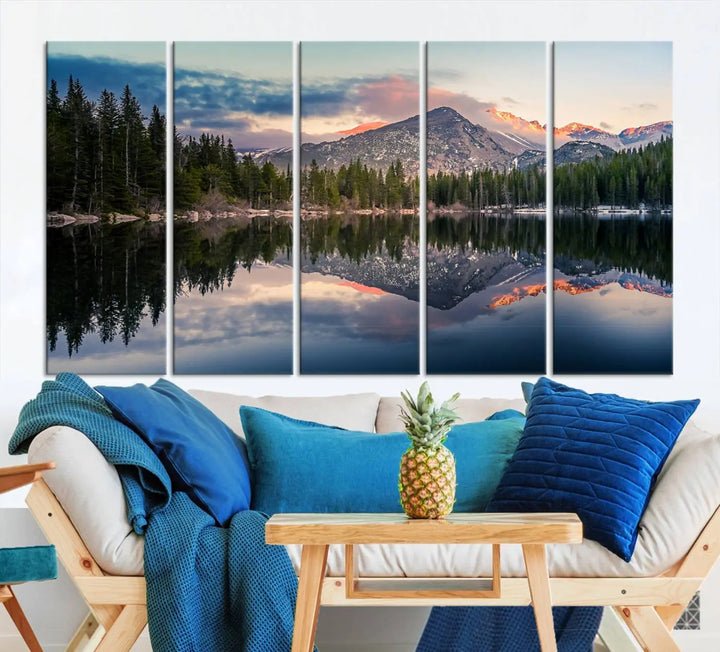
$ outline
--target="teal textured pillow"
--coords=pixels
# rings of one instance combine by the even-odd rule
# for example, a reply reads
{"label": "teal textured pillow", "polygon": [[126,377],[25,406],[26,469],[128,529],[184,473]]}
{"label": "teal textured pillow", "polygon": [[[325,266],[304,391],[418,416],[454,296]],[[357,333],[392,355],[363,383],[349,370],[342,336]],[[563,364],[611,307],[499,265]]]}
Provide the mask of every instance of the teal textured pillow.
{"label": "teal textured pillow", "polygon": [[523,381],[521,384],[521,388],[525,402],[529,405],[535,385],[534,383]]}
{"label": "teal textured pillow", "polygon": [[[252,484],[252,508],[268,514],[281,513],[359,513],[401,512],[398,489],[400,458],[410,444],[405,432],[378,435],[374,433],[351,431],[312,422],[298,420],[258,408],[242,406],[240,413],[248,447]],[[522,433],[524,418],[513,418],[457,425],[452,429],[445,444],[455,454],[458,484],[455,512],[483,511],[494,491]]]}
{"label": "teal textured pillow", "polygon": [[487,511],[502,512],[576,512],[583,523],[585,537],[596,541],[626,561],[630,561],[636,544],[639,524],[657,476],[683,427],[700,401],[649,402],[621,397],[614,394],[591,394],[542,378],[535,385],[528,408],[525,431],[496,491]]}

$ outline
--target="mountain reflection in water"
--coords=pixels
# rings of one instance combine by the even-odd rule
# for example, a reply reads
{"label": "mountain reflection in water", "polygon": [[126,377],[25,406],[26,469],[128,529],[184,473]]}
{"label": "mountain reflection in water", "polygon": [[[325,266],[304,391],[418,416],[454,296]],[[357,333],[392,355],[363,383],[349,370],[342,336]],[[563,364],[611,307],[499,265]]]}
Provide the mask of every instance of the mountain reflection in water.
{"label": "mountain reflection in water", "polygon": [[427,285],[428,289],[427,326],[427,373],[543,373],[545,369],[545,219],[539,215],[513,216],[484,215],[477,213],[458,213],[450,215],[433,215],[428,222]]}
{"label": "mountain reflection in water", "polygon": [[554,223],[555,255],[554,334],[554,372],[559,373],[672,373],[672,217],[663,215],[624,215],[619,217],[569,216],[556,217]]}
{"label": "mountain reflection in water", "polygon": [[301,369],[303,373],[317,374],[358,373],[418,373],[419,353],[419,273],[418,242],[419,232],[417,216],[396,214],[372,215],[336,214],[304,219],[302,224],[301,281]]}

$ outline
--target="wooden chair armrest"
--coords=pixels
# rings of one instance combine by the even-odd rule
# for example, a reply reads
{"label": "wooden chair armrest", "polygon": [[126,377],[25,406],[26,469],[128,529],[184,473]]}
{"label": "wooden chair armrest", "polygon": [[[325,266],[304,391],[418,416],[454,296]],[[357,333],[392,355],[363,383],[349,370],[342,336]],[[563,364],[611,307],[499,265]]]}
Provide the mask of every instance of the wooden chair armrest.
{"label": "wooden chair armrest", "polygon": [[54,462],[45,462],[45,463],[22,465],[10,467],[0,468],[0,493],[2,493],[34,482],[42,477],[42,471],[51,470],[56,466]]}

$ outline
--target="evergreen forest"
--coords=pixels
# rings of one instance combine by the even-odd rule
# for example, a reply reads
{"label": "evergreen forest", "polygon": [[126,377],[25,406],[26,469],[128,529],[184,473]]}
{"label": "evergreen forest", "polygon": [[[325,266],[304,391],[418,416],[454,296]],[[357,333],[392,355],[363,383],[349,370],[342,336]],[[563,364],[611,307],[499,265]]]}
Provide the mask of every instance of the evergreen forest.
{"label": "evergreen forest", "polygon": [[519,207],[538,208],[545,206],[545,195],[546,175],[544,169],[537,165],[525,170],[514,169],[507,171],[496,171],[488,168],[476,169],[471,172],[449,173],[440,171],[433,175],[428,175],[427,184],[428,201],[436,207],[447,207],[459,205],[470,210],[498,209],[503,208],[509,211]]}
{"label": "evergreen forest", "polygon": [[73,214],[80,213],[107,216],[112,212],[139,215],[162,212],[165,208],[166,119],[157,106],[153,106],[149,116],[145,116],[137,99],[127,84],[119,98],[111,91],[104,89],[94,101],[88,98],[79,79],[70,76],[65,96],[61,97],[56,80],[52,79],[47,94],[46,170],[47,174],[47,210]]}
{"label": "evergreen forest", "polygon": [[175,130],[174,137],[174,204],[176,212],[193,208],[197,209],[220,210],[235,205],[256,209],[291,209],[293,179],[290,165],[282,171],[269,161],[259,166],[250,154],[245,154],[239,159],[231,139],[225,139],[224,135],[204,133],[198,138],[191,136],[182,136]]}
{"label": "evergreen forest", "polygon": [[419,176],[406,176],[402,162],[398,160],[389,166],[386,171],[369,167],[358,159],[347,165],[343,165],[336,171],[326,167],[321,169],[313,158],[309,166],[303,167],[301,181],[301,200],[304,208],[328,208],[339,211],[348,210],[380,208],[385,209],[415,209],[419,202]]}
{"label": "evergreen forest", "polygon": [[672,206],[673,148],[673,139],[663,137],[659,142],[617,152],[612,156],[556,167],[554,171],[554,202],[556,207],[568,208],[581,211],[591,210],[599,205],[637,209],[643,204],[650,209],[666,209]]}
{"label": "evergreen forest", "polygon": [[[673,142],[671,138],[663,138],[660,142],[617,152],[612,156],[556,166],[554,170],[554,206],[577,211],[591,211],[601,205],[618,208],[639,209],[641,204],[652,210],[666,209],[672,207]],[[447,207],[459,205],[470,210],[494,209],[511,211],[517,208],[539,208],[545,205],[545,171],[538,165],[522,170],[495,171],[488,168],[456,173],[439,172],[428,176],[427,185],[428,201],[432,203],[431,207]]]}

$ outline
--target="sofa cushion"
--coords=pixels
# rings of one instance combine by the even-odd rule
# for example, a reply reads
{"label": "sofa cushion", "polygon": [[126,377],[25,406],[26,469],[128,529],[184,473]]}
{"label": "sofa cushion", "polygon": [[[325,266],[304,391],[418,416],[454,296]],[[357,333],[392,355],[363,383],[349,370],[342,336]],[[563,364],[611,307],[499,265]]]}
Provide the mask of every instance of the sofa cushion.
{"label": "sofa cushion", "polygon": [[[549,574],[556,577],[644,577],[657,576],[675,564],[686,554],[720,502],[720,436],[704,432],[689,421],[663,468],[640,525],[636,549],[629,564],[594,541],[586,540],[580,545],[548,545]],[[91,554],[105,572],[120,575],[143,575],[143,538],[134,533],[127,520],[123,491],[116,469],[108,463],[99,451],[82,433],[67,427],[53,427],[42,432],[31,443],[28,462],[35,463],[56,460],[57,469],[43,473],[43,478],[65,510]],[[421,576],[434,573],[455,576],[486,576],[490,567],[489,546],[357,546],[357,554],[362,574],[384,576]],[[502,557],[503,572],[510,576],[524,576],[521,550],[516,546],[504,546]],[[344,570],[341,546],[331,546],[327,573],[342,577]],[[287,546],[295,567],[299,568],[300,551],[298,546]]]}
{"label": "sofa cushion", "polygon": [[535,385],[528,408],[525,432],[489,506],[488,511],[535,512],[576,512],[583,523],[585,537],[597,541],[626,561],[630,560],[636,544],[637,529],[658,473],[686,422],[700,401],[684,401],[651,403],[607,394],[591,394],[542,378]]}
{"label": "sofa cushion", "polygon": [[189,393],[206,406],[238,435],[244,438],[239,410],[244,405],[265,409],[298,419],[318,422],[351,430],[369,431],[373,430],[378,410],[379,394],[369,393],[315,397],[291,397],[269,396],[255,397],[204,390],[190,389]]}
{"label": "sofa cushion", "polygon": [[[524,414],[526,405],[522,399],[487,398],[474,399],[470,398],[459,398],[452,407],[460,417],[461,421],[466,423],[483,421],[493,414],[508,409],[514,409]],[[401,397],[382,397],[379,403],[375,425],[376,432],[382,434],[401,431],[405,427],[400,417],[400,409],[403,404]]]}
{"label": "sofa cushion", "polygon": [[[381,436],[373,433],[346,430],[291,418],[261,409],[243,406],[240,411],[247,439],[253,478],[253,508],[269,514],[288,512],[316,513],[401,512],[398,489],[400,459],[410,444],[405,431]],[[455,456],[457,477],[456,512],[482,511],[493,493],[523,431],[524,417],[515,413],[498,420],[459,424],[452,428],[445,443]]]}
{"label": "sofa cushion", "polygon": [[149,388],[142,383],[127,387],[100,386],[96,388],[109,404],[115,417],[139,433],[158,456],[169,473],[175,489],[184,492],[220,524],[225,526],[236,512],[250,509],[250,479],[246,445],[233,431],[200,402],[172,382],[161,378]]}

